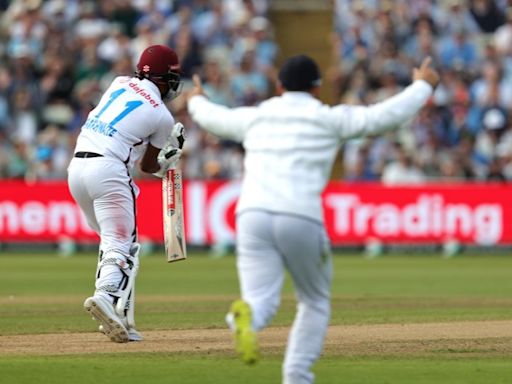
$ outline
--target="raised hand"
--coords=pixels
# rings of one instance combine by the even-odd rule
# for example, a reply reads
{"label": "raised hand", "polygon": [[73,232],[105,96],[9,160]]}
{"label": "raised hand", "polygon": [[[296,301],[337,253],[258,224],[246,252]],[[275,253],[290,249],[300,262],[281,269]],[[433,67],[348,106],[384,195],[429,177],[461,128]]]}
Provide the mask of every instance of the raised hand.
{"label": "raised hand", "polygon": [[439,82],[439,75],[437,71],[430,67],[430,65],[432,62],[432,58],[428,55],[423,61],[420,68],[414,68],[413,73],[413,81],[419,80],[423,80],[429,83],[432,87],[436,87]]}
{"label": "raised hand", "polygon": [[203,89],[201,80],[199,76],[200,75],[195,74],[192,78],[194,86],[193,87],[188,93],[187,96],[187,100],[194,96],[199,95],[205,96],[204,90]]}

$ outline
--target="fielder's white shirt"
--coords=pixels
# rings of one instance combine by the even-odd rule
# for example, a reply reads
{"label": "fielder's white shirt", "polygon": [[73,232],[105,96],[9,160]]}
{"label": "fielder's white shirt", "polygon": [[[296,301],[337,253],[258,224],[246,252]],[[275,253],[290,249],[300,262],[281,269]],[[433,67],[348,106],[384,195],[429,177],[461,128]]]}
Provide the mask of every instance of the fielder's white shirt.
{"label": "fielder's white shirt", "polygon": [[130,169],[144,152],[148,142],[158,149],[164,147],[174,124],[174,119],[162,100],[158,87],[150,81],[145,79],[141,80],[134,77],[123,76],[115,78],[103,95],[98,105],[90,112],[77,140],[75,152],[93,152],[108,157],[116,158],[126,163]]}
{"label": "fielder's white shirt", "polygon": [[426,102],[432,93],[432,87],[426,82],[419,79],[400,93],[385,101],[371,106],[356,106],[340,105],[331,107],[322,103],[307,92],[286,92],[281,96],[272,98],[255,107],[241,107],[232,109],[212,103],[203,96],[194,96],[189,100],[188,109],[192,117],[201,127],[219,136],[241,142],[246,151],[244,163],[245,169],[241,195],[237,205],[237,212],[254,208],[309,217],[318,221],[323,221],[321,194],[329,178],[333,162],[342,142],[351,138],[373,134],[399,127],[413,117]]}

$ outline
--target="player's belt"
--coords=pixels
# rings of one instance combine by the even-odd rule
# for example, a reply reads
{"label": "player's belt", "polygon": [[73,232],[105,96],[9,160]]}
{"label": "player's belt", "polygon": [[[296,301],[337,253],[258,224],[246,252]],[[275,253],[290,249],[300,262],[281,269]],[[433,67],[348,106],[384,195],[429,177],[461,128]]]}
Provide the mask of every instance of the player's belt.
{"label": "player's belt", "polygon": [[81,158],[88,158],[99,157],[103,157],[103,155],[91,152],[78,152],[76,153],[75,153],[74,157]]}

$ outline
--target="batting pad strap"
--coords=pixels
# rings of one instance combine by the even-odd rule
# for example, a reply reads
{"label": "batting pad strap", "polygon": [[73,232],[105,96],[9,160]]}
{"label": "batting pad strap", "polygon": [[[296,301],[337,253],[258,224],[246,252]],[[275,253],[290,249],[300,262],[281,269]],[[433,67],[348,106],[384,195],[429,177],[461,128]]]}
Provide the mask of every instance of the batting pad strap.
{"label": "batting pad strap", "polygon": [[101,291],[111,295],[117,297],[120,295],[120,291],[118,286],[113,284],[103,284],[105,285],[101,285],[96,288],[96,291]]}
{"label": "batting pad strap", "polygon": [[117,251],[111,251],[106,250],[103,254],[98,264],[100,270],[103,266],[110,265],[116,265],[123,271],[131,269],[133,264],[128,258]]}
{"label": "batting pad strap", "polygon": [[98,264],[98,270],[96,282],[96,290],[118,298],[122,295],[124,290],[127,286],[132,275],[133,263],[129,256],[125,256],[117,250],[108,250],[103,253]]}
{"label": "batting pad strap", "polygon": [[125,284],[120,286],[120,295],[115,307],[116,312],[120,317],[126,316],[126,319],[128,326],[135,328],[134,312],[135,302],[135,280],[137,276],[139,265],[140,244],[135,243],[131,246],[130,255],[127,262],[131,265],[129,273],[124,272],[126,277]]}

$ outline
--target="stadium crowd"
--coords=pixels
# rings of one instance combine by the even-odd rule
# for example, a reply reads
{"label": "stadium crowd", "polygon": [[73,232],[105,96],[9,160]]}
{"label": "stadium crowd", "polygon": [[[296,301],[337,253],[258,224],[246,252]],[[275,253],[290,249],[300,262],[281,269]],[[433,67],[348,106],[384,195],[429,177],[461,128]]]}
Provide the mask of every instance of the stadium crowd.
{"label": "stadium crowd", "polygon": [[[269,94],[278,47],[271,36],[271,25],[266,17],[267,7],[265,0],[196,0],[192,1],[146,0],[83,1],[79,0],[21,0],[10,2],[0,2],[3,12],[1,23],[0,63],[0,178],[23,178],[28,180],[51,179],[64,179],[77,135],[89,112],[115,76],[133,74],[137,60],[143,49],[152,44],[165,44],[173,48],[180,58],[185,92],[193,73],[199,72],[204,76],[207,94],[216,101],[230,106],[255,104]],[[185,176],[191,178],[233,178],[240,175],[242,164],[240,147],[232,143],[222,142],[196,129],[187,116],[185,98],[179,97],[169,105],[177,121],[183,122],[187,128],[186,152],[195,154],[185,157]]]}
{"label": "stadium crowd", "polygon": [[[208,97],[226,106],[253,105],[272,95],[279,51],[268,16],[268,2],[264,0],[116,0],[109,1],[56,0],[0,1],[2,11],[0,49],[0,179],[64,179],[76,136],[87,115],[113,77],[133,73],[137,57],[150,44],[166,44],[175,49],[181,60],[186,93],[193,73],[201,73]],[[343,149],[343,172],[335,177],[356,181],[382,180],[387,183],[465,180],[512,181],[512,1],[500,0],[395,0],[336,0],[332,35],[333,62],[325,74],[325,82],[332,85],[333,98],[339,102],[356,104],[377,102],[398,91],[409,83],[411,70],[427,55],[432,56],[442,75],[442,80],[427,108],[408,127],[380,138],[349,141]],[[238,144],[219,140],[197,129],[188,117],[184,97],[179,97],[170,104],[175,118],[187,127],[184,166],[185,177],[203,179],[238,178],[242,171],[242,150]]]}
{"label": "stadium crowd", "polygon": [[378,139],[349,141],[344,152],[345,177],[350,180],[381,180],[386,183],[414,183],[432,180],[444,182],[468,180],[485,181],[512,181],[512,14],[512,2],[495,0],[418,0],[412,1],[338,0],[333,50],[336,65],[330,70],[329,78],[338,84],[336,97],[343,103],[364,104],[377,102],[397,92],[410,82],[410,69],[418,65],[424,57],[431,55],[441,74],[441,81],[428,105],[408,128]]}

